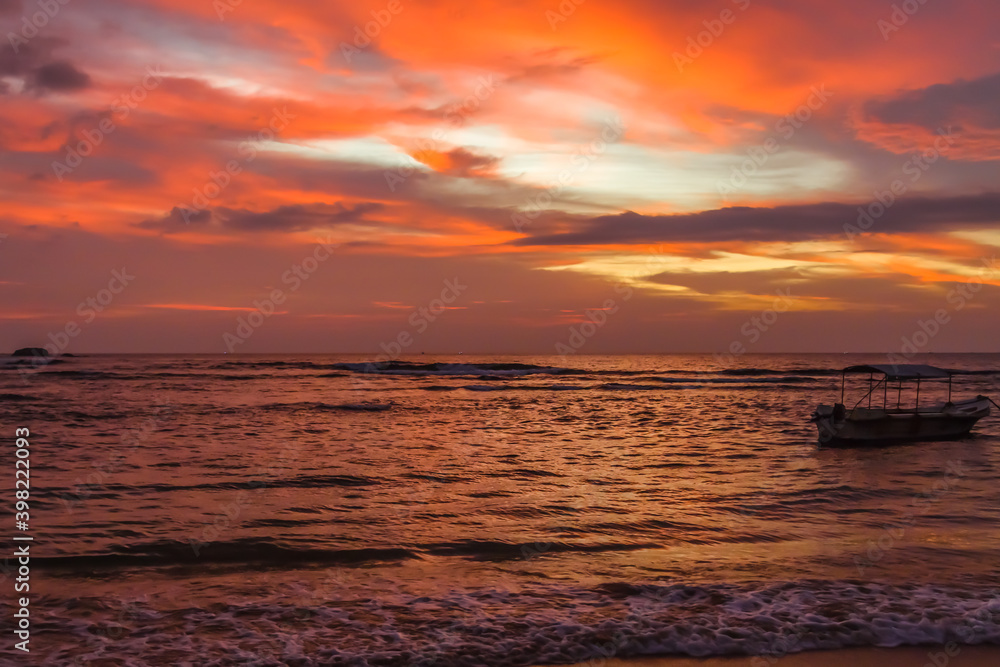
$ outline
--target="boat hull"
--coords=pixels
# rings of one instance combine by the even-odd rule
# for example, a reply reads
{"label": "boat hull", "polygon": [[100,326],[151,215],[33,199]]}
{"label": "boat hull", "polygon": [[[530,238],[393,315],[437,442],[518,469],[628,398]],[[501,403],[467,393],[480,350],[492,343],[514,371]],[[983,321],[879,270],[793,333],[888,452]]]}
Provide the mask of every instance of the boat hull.
{"label": "boat hull", "polygon": [[821,414],[816,417],[820,444],[826,446],[875,446],[894,443],[952,439],[967,436],[978,420],[989,415],[989,399],[981,396],[971,400],[918,412],[888,411],[873,409],[857,409],[845,414],[834,411],[830,414]]}

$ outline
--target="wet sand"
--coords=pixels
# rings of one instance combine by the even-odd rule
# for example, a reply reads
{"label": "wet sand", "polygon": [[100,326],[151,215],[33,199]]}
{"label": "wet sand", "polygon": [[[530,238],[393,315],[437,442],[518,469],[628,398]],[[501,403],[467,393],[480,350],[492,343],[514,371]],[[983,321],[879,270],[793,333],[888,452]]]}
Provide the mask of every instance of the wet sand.
{"label": "wet sand", "polygon": [[618,659],[597,659],[579,664],[573,667],[810,667],[1000,667],[1000,646],[949,646],[950,654],[943,645],[920,647],[880,648],[855,648],[832,651],[815,651],[792,654],[779,658],[741,656],[704,658],[658,657]]}

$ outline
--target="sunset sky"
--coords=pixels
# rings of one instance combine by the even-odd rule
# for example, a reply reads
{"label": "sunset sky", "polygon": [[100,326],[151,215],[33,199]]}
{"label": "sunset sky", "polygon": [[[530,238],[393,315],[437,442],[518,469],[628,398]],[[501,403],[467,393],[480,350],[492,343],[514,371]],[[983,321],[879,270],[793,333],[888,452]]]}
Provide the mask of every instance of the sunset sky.
{"label": "sunset sky", "polygon": [[667,352],[897,351],[925,325],[920,351],[1000,351],[1000,178],[1000,5],[983,1],[620,0],[388,1],[219,0],[0,0],[0,351],[47,343],[60,352],[377,352],[401,340],[401,352],[535,353]]}

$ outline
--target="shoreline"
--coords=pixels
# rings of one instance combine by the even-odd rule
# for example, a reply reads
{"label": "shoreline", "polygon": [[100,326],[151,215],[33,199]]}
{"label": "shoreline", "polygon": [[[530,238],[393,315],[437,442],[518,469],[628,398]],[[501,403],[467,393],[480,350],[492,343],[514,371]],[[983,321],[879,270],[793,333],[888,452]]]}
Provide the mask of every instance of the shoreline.
{"label": "shoreline", "polygon": [[[597,658],[574,664],[569,667],[735,667],[739,665],[743,667],[842,667],[846,665],[853,667],[994,667],[1000,664],[1000,645],[950,645],[914,646],[887,648],[875,647],[856,647],[832,650],[810,651],[789,654],[779,657],[757,656],[721,656],[701,658],[682,656],[652,656],[625,658]],[[542,664],[534,667],[547,667]]]}

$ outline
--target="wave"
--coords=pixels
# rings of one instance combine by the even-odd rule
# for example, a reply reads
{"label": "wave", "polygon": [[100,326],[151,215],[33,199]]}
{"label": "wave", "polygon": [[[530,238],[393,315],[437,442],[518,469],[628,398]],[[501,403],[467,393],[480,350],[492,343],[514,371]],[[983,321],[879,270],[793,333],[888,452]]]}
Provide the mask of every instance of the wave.
{"label": "wave", "polygon": [[554,542],[519,543],[484,540],[467,540],[459,542],[426,544],[418,546],[420,553],[435,556],[459,556],[475,560],[511,560],[528,559],[544,554],[565,553],[569,552],[582,553],[617,552],[659,548],[660,544],[650,543],[576,543]]}
{"label": "wave", "polygon": [[654,543],[569,543],[561,542],[525,543],[478,540],[350,549],[305,548],[252,538],[211,542],[192,539],[187,541],[165,540],[116,545],[101,553],[32,558],[32,564],[44,569],[69,570],[75,573],[113,568],[164,567],[194,565],[208,565],[265,566],[270,568],[295,567],[305,564],[365,564],[431,557],[460,557],[472,560],[516,560],[532,558],[538,555],[570,552],[583,553],[630,551],[661,547]]}
{"label": "wave", "polygon": [[624,390],[660,390],[665,388],[661,386],[651,385],[628,384],[626,383],[606,383],[599,386],[598,388],[602,389],[619,391]]}
{"label": "wave", "polygon": [[[525,561],[542,555],[599,553],[662,549],[667,545],[682,544],[693,545],[773,543],[783,541],[783,537],[765,533],[734,535],[713,528],[695,527],[695,534],[680,535],[689,531],[689,524],[645,521],[638,524],[607,523],[588,526],[585,531],[563,531],[563,538],[577,532],[613,538],[608,541],[577,541],[511,542],[500,540],[468,540],[375,546],[364,548],[321,548],[312,543],[307,546],[256,538],[210,541],[193,538],[186,541],[173,540],[141,541],[107,546],[103,552],[74,555],[33,558],[31,562],[43,568],[72,571],[76,573],[114,568],[179,567],[195,564],[203,565],[263,566],[269,568],[296,568],[304,564],[375,564],[383,562],[440,557],[450,557],[473,561]],[[323,520],[317,519],[260,519],[253,522],[256,527],[281,528],[307,525]],[[666,529],[674,532],[667,537],[661,533]]]}
{"label": "wave", "polygon": [[57,370],[53,371],[41,369],[36,375],[40,377],[70,377],[93,378],[123,378],[130,379],[130,376],[122,375],[116,373],[101,371],[79,369],[75,370]]}
{"label": "wave", "polygon": [[[784,581],[758,585],[606,582],[589,587],[538,583],[509,589],[503,584],[421,595],[392,580],[383,580],[377,592],[351,590],[349,573],[345,572],[316,587],[301,587],[261,598],[217,603],[210,607],[154,608],[150,602],[108,604],[106,599],[45,600],[46,607],[61,607],[48,623],[60,623],[84,642],[114,651],[103,658],[132,655],[166,663],[230,664],[235,657],[269,664],[437,667],[525,667],[538,664],[561,664],[655,655],[692,656],[761,656],[760,663],[772,664],[789,653],[857,647],[927,646],[928,658],[943,644],[1000,644],[1000,591],[982,587],[964,588],[935,585],[891,585],[839,580]],[[141,627],[142,632],[124,632],[111,643],[100,641],[103,623],[117,611],[126,624]],[[392,560],[405,555],[390,551],[364,554]],[[169,659],[160,660],[159,650],[169,651]]]}
{"label": "wave", "polygon": [[274,361],[226,361],[211,365],[209,368],[219,369],[240,368],[262,369],[275,368],[325,370],[333,369],[336,365],[327,363],[320,363],[308,361],[284,361],[276,360]]}
{"label": "wave", "polygon": [[[743,368],[711,370],[678,369],[674,370],[656,369],[639,370],[619,369],[586,369],[558,366],[544,366],[520,363],[421,363],[401,361],[381,362],[367,362],[343,363],[332,364],[335,368],[353,373],[381,375],[422,377],[434,376],[449,377],[477,377],[484,380],[497,380],[537,375],[577,376],[599,378],[607,377],[636,378],[668,384],[731,384],[748,383],[791,384],[816,382],[820,378],[839,374],[841,370],[815,368],[772,369],[768,368]],[[476,384],[474,390],[488,390]]]}
{"label": "wave", "polygon": [[727,384],[743,384],[802,383],[817,382],[816,378],[811,376],[788,374],[780,372],[762,374],[768,377],[756,377],[751,379],[740,374],[732,373],[741,377],[684,377],[670,378],[656,377],[652,378],[659,382],[668,383]]}
{"label": "wave", "polygon": [[294,548],[271,542],[251,539],[211,542],[192,539],[186,542],[169,540],[115,546],[105,553],[47,557],[32,557],[32,564],[42,569],[67,570],[75,572],[122,568],[198,565],[234,565],[295,566],[305,564],[349,564],[383,562],[417,558],[416,553],[405,548],[311,549]]}
{"label": "wave", "polygon": [[841,369],[808,368],[790,369],[747,368],[736,368],[718,371],[719,374],[730,375],[741,375],[754,376],[777,375],[812,376],[829,376],[840,375]]}
{"label": "wave", "polygon": [[[159,372],[130,376],[134,379],[148,379],[169,378],[173,377],[182,378],[205,379],[227,381],[268,380],[273,381],[276,376],[272,374],[262,373],[254,373],[234,374],[193,372],[189,373],[165,372]],[[286,374],[279,377],[316,377],[311,374],[306,374],[292,375]]]}
{"label": "wave", "polygon": [[[333,367],[353,372],[388,375],[517,377],[529,375],[576,375],[638,377],[654,374],[670,375],[675,374],[699,376],[725,375],[746,376],[769,375],[780,375],[794,378],[836,374],[840,371],[817,369],[784,370],[778,369],[728,369],[719,371],[713,370],[662,370],[586,369],[517,363],[420,363],[400,361],[381,362],[339,363]],[[664,382],[685,380],[669,380],[657,378]],[[717,379],[721,382],[730,380]]]}
{"label": "wave", "polygon": [[[266,411],[288,412],[309,411],[349,411],[362,412],[366,411],[373,412],[384,411],[394,406],[394,402],[365,401],[348,403],[329,403],[313,401],[290,403],[272,403],[255,406],[251,409]],[[225,408],[219,412],[234,413],[240,413],[245,412],[247,408]]]}
{"label": "wave", "polygon": [[364,401],[356,403],[326,404],[323,409],[353,411],[366,411],[373,412],[384,411],[390,409],[394,406],[394,402],[390,401],[386,403],[373,401]]}
{"label": "wave", "polygon": [[316,378],[316,374],[285,374],[278,376],[266,373],[247,373],[237,374],[231,373],[179,372],[169,371],[129,374],[101,371],[75,370],[71,371],[45,371],[40,374],[45,376],[84,377],[90,378],[97,377],[119,378],[127,380],[152,380],[168,378],[179,378],[199,380],[237,381],[260,380],[274,381],[276,377],[285,378]]}
{"label": "wave", "polygon": [[72,501],[82,495],[89,499],[111,499],[139,494],[143,495],[184,491],[231,491],[235,490],[256,491],[265,489],[298,488],[358,487],[379,485],[383,481],[379,479],[350,475],[314,475],[284,478],[272,478],[262,474],[256,478],[251,477],[233,481],[186,485],[162,484],[131,485],[106,483],[97,490],[87,489],[85,495],[78,492],[75,487],[48,487],[37,492],[39,502],[50,502],[53,498]]}
{"label": "wave", "polygon": [[[435,377],[472,377],[492,381],[544,375],[601,378],[624,378],[643,379],[635,385],[651,382],[694,385],[755,383],[794,384],[815,382],[824,377],[839,375],[840,369],[810,368],[733,368],[700,370],[694,369],[590,369],[511,362],[485,363],[450,363],[442,362],[422,363],[396,360],[388,361],[321,363],[306,361],[229,361],[203,366],[176,364],[153,373],[131,374],[84,369],[64,370],[39,370],[42,375],[57,377],[145,379],[180,378],[203,380],[238,381],[272,379],[276,376],[266,370],[328,371],[324,373],[306,373],[299,375],[284,374],[280,377],[325,378],[346,377],[356,373],[384,376]],[[971,371],[966,374],[996,374],[1000,371]],[[236,373],[232,371],[255,371],[259,372]],[[477,385],[474,390],[488,390]],[[214,373],[202,370],[224,371]]]}
{"label": "wave", "polygon": [[9,356],[7,357],[0,357],[0,369],[15,369],[27,367],[45,367],[54,365],[67,364],[66,360],[53,357],[36,356],[22,357],[17,357]]}
{"label": "wave", "polygon": [[[525,392],[566,391],[591,391],[596,389],[618,391],[658,391],[696,389],[716,384],[724,384],[728,390],[757,390],[762,383],[770,388],[800,391],[826,390],[825,387],[802,385],[810,380],[787,381],[782,378],[771,380],[745,381],[723,379],[707,380],[686,379],[678,381],[664,381],[658,385],[613,382],[594,385],[568,385],[564,384],[550,385],[502,384],[494,385],[431,385],[419,387],[422,391],[451,391],[462,390],[474,392],[496,392],[519,391]],[[657,381],[662,381],[658,378],[650,378]]]}
{"label": "wave", "polygon": [[334,364],[333,367],[354,372],[387,375],[454,376],[518,376],[538,374],[565,374],[575,372],[570,369],[558,367],[549,367],[518,363],[494,363],[478,364],[456,363],[420,363],[400,361],[386,362],[342,363]]}

